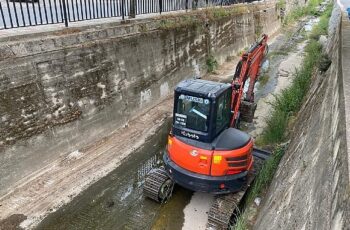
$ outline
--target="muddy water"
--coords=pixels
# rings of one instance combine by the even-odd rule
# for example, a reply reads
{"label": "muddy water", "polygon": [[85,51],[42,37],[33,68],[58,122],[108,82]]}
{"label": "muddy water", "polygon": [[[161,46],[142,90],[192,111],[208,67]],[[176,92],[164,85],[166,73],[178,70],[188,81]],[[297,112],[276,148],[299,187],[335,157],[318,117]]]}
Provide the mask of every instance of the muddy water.
{"label": "muddy water", "polygon": [[192,193],[183,189],[177,187],[174,192],[173,200],[165,205],[160,205],[142,196],[142,187],[145,176],[151,168],[161,165],[162,151],[166,143],[167,136],[170,126],[169,120],[163,125],[162,130],[148,140],[144,146],[137,150],[122,163],[119,167],[104,178],[95,183],[70,203],[50,215],[39,225],[37,229],[125,229],[181,229],[183,221],[183,209],[189,201]]}

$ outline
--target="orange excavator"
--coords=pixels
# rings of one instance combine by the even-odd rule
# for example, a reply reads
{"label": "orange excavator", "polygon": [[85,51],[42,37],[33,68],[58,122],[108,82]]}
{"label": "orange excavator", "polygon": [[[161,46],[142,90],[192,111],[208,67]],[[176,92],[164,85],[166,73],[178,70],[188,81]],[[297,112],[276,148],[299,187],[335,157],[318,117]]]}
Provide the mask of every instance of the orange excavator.
{"label": "orange excavator", "polygon": [[[254,102],[254,88],[264,58],[268,52],[267,35],[263,35],[249,50],[243,53],[237,67],[231,84],[209,81],[198,79],[185,80],[179,83],[175,89],[173,119],[172,128],[168,138],[168,143],[163,157],[164,167],[151,170],[145,179],[144,190],[144,195],[160,203],[167,201],[171,195],[175,183],[190,190],[216,194],[228,194],[241,191],[249,182],[248,178],[254,167],[254,161],[256,157],[266,159],[268,154],[257,150],[253,146],[253,139],[246,133],[237,129],[240,120],[244,117],[242,112],[247,110],[251,117],[254,113],[256,106]],[[244,92],[245,84],[249,81],[248,90]]]}

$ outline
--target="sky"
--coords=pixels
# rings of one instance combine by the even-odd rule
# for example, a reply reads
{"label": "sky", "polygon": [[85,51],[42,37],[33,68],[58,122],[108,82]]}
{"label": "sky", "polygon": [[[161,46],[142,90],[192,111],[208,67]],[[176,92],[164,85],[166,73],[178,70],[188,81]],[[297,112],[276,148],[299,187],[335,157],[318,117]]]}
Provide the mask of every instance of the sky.
{"label": "sky", "polygon": [[345,10],[350,7],[350,0],[339,0],[337,1],[341,4],[339,5],[342,5],[344,10]]}

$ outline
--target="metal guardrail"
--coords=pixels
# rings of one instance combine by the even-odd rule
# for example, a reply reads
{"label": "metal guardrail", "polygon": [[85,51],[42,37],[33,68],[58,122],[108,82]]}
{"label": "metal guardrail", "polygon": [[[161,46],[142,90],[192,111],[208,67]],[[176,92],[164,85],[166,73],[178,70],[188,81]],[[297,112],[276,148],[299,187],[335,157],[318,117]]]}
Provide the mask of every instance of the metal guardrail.
{"label": "metal guardrail", "polygon": [[245,0],[0,0],[0,30],[5,29],[51,24],[57,24],[64,23],[67,28],[70,22],[74,22],[104,18],[120,17],[123,21],[127,17],[136,17],[136,15],[156,13],[183,10],[189,10],[204,6],[229,5],[241,2],[245,2]]}

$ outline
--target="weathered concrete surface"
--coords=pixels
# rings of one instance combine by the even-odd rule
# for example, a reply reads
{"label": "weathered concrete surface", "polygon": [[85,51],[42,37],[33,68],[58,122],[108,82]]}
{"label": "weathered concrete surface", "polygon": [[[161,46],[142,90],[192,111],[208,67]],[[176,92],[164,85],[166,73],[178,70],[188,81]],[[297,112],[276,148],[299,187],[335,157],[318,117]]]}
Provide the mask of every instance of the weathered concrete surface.
{"label": "weathered concrete surface", "polygon": [[[347,149],[348,155],[348,164],[350,167],[350,64],[349,66],[350,58],[350,21],[349,16],[345,13],[344,12],[342,19],[342,28],[341,35],[342,41],[341,39],[342,44],[341,49],[341,60],[343,77],[343,81],[345,112],[346,134]],[[349,171],[349,179],[350,177],[350,169]],[[348,193],[350,193],[350,190],[348,190]],[[348,4],[350,7],[350,2]]]}
{"label": "weathered concrete surface", "polygon": [[349,149],[349,130],[350,124],[348,119],[349,111],[348,101],[350,95],[348,82],[349,76],[348,60],[349,51],[348,47],[349,35],[349,22],[344,19],[340,24],[339,10],[337,7],[333,12],[332,21],[336,29],[329,32],[329,44],[327,51],[332,61],[330,69],[324,74],[318,74],[315,78],[307,100],[304,104],[298,116],[295,127],[292,131],[293,135],[288,149],[281,162],[261,208],[254,229],[349,229],[350,224]]}
{"label": "weathered concrete surface", "polygon": [[285,1],[286,3],[286,9],[287,13],[298,7],[302,7],[306,5],[308,1],[306,0],[287,0]]}
{"label": "weathered concrete surface", "polygon": [[[22,214],[28,218],[21,226],[32,228],[48,213],[68,202],[80,192],[118,166],[122,160],[156,131],[160,121],[171,111],[171,100],[151,110],[147,110],[164,99],[172,92],[173,86],[183,78],[190,77],[206,71],[205,63],[210,50],[220,62],[240,50],[255,39],[257,27],[266,29],[266,33],[273,33],[278,29],[279,23],[273,9],[274,4],[257,3],[250,10],[226,17],[213,18],[206,24],[199,24],[191,19],[202,19],[197,11],[187,23],[175,28],[160,28],[162,24],[180,20],[185,15],[176,15],[144,22],[138,21],[124,25],[116,24],[79,30],[67,30],[5,40],[1,37],[0,50],[0,180],[0,219],[10,220],[12,214]],[[263,19],[267,13],[271,14],[265,23]],[[116,129],[126,123],[126,129]]]}
{"label": "weathered concrete surface", "polygon": [[[126,157],[138,149],[143,147],[147,140],[157,133],[161,132],[166,135],[167,130],[161,130],[165,122],[171,117],[172,99],[170,98],[159,105],[147,111],[143,116],[130,121],[130,124],[117,130],[111,135],[95,142],[86,148],[78,149],[70,153],[62,154],[58,159],[54,160],[48,164],[38,172],[30,175],[17,182],[16,189],[12,190],[0,198],[0,220],[10,220],[14,214],[19,214],[24,215],[26,220],[20,224],[22,228],[31,229],[37,225],[47,214],[55,211],[63,205],[67,203],[93,183],[105,176],[114,169],[118,167]],[[0,230],[4,227],[0,221]]]}
{"label": "weathered concrete surface", "polygon": [[[195,12],[183,21],[184,15],[176,15],[125,23],[110,23],[106,25],[70,29],[33,35],[6,38],[1,38],[0,51],[0,196],[14,188],[16,182],[39,170],[65,153],[72,152],[108,135],[121,125],[124,124],[139,112],[154,105],[171,93],[174,86],[180,80],[206,72],[206,59],[211,52],[220,63],[236,53],[253,41],[258,31],[263,31],[270,34],[276,31],[279,27],[274,1],[241,6],[237,14],[226,17],[216,16],[206,21],[201,11]],[[166,27],[175,23],[180,23],[179,27]]]}

